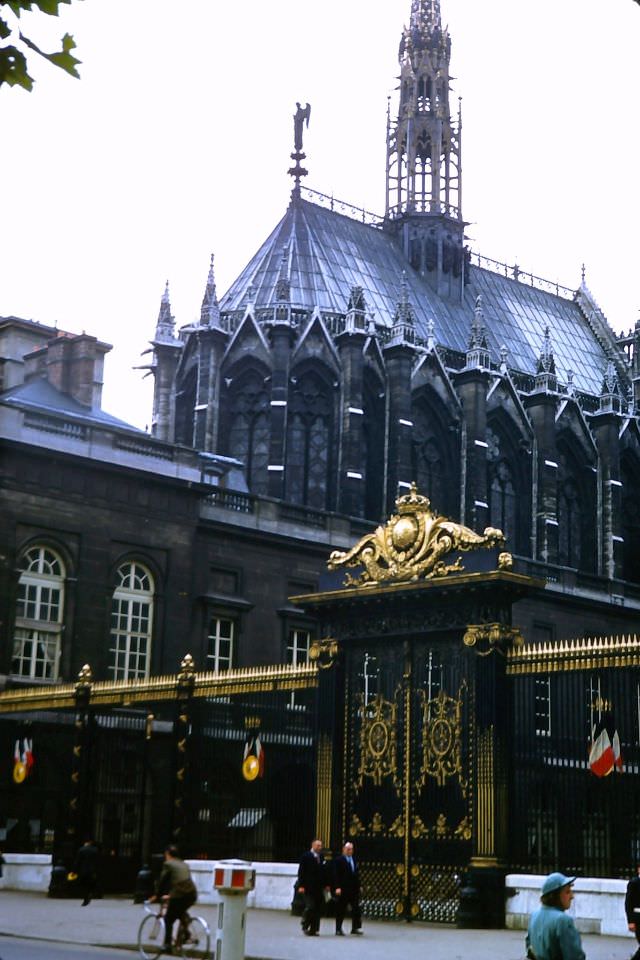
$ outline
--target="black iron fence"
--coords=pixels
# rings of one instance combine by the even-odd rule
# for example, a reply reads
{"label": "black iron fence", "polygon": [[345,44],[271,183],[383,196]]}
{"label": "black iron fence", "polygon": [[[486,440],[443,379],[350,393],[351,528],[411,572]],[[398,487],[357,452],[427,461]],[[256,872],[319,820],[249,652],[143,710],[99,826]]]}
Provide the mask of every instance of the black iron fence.
{"label": "black iron fence", "polygon": [[528,647],[510,657],[509,672],[513,677],[512,780],[510,791],[510,862],[514,871],[544,873],[560,869],[571,875],[602,877],[626,877],[640,853],[640,668],[637,664],[640,645],[636,637],[591,640]]}

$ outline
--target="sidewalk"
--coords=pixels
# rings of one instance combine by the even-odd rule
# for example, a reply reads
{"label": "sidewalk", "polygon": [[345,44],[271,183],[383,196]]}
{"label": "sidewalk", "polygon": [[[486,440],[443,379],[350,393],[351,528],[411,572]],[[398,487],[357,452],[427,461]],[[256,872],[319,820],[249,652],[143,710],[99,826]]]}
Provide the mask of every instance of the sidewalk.
{"label": "sidewalk", "polygon": [[[524,955],[522,931],[459,930],[445,925],[396,922],[364,921],[364,937],[335,938],[333,921],[323,919],[320,938],[311,940],[301,935],[299,919],[281,911],[249,910],[247,916],[246,956],[264,960],[335,960],[338,952],[346,960],[388,960],[401,954],[404,960],[470,960],[522,960]],[[1,890],[0,895],[0,932],[12,936],[62,942],[128,948],[135,947],[138,926],[144,913],[142,906],[133,904],[129,898],[111,898],[93,901],[86,907],[81,907],[79,901],[50,899],[43,895]],[[583,944],[588,960],[628,960],[637,946],[634,938],[590,936],[583,936]],[[217,920],[217,907],[199,906],[192,911],[203,916],[209,924],[214,940]]]}

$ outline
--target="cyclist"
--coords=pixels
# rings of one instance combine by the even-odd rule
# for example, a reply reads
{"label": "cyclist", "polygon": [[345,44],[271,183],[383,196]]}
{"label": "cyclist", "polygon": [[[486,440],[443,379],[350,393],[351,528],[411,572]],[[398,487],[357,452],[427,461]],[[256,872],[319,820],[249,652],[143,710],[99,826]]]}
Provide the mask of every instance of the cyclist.
{"label": "cyclist", "polygon": [[165,926],[165,936],[164,951],[171,954],[172,930],[175,920],[181,918],[196,901],[197,893],[188,865],[180,858],[178,848],[172,844],[166,847],[164,851],[164,863],[159,878],[155,895],[150,898],[151,903],[160,900],[165,901],[167,905],[166,913],[164,918]]}

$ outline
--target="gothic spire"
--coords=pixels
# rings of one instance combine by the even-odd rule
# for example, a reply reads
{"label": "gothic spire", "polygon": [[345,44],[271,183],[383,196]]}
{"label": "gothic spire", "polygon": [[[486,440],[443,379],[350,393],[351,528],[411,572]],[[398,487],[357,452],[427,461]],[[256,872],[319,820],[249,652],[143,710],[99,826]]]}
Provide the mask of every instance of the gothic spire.
{"label": "gothic spire", "polygon": [[366,313],[367,307],[363,289],[361,286],[354,285],[351,289],[345,319],[345,328],[348,332],[361,331],[365,330],[366,326]]}
{"label": "gothic spire", "polygon": [[490,368],[490,359],[486,331],[484,313],[482,302],[482,296],[478,295],[476,299],[471,326],[469,345],[466,355],[466,367],[479,367],[485,369]]}
{"label": "gothic spire", "polygon": [[169,295],[169,283],[167,279],[164,293],[161,299],[160,308],[156,328],[155,341],[174,341],[175,319],[171,313],[171,309]]}
{"label": "gothic spire", "polygon": [[547,324],[545,327],[542,349],[537,362],[535,383],[536,389],[549,390],[553,391],[557,390],[557,382],[555,360],[551,341],[549,325]]}
{"label": "gothic spire", "polygon": [[219,304],[217,298],[216,287],[214,275],[214,255],[212,252],[206,287],[201,307],[200,326],[220,327],[220,315]]}
{"label": "gothic spire", "polygon": [[400,343],[415,344],[415,314],[409,300],[409,291],[407,279],[405,271],[403,270],[400,287],[400,294],[395,313],[391,339],[390,343]]}
{"label": "gothic spire", "polygon": [[622,393],[618,376],[612,357],[609,356],[603,380],[599,404],[599,410],[602,412],[620,412],[622,405]]}

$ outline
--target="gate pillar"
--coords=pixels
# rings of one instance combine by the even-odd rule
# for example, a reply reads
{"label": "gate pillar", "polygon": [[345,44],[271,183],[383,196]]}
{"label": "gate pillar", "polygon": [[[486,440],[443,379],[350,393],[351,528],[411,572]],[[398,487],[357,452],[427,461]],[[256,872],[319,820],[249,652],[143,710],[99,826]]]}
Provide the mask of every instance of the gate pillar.
{"label": "gate pillar", "polygon": [[500,928],[504,926],[505,908],[504,878],[507,871],[508,849],[508,780],[509,766],[507,736],[509,727],[509,691],[507,687],[505,652],[510,646],[524,642],[520,631],[507,623],[492,622],[468,626],[462,640],[474,659],[473,669],[475,696],[473,725],[474,731],[473,755],[474,759],[475,799],[473,840],[473,851],[460,899],[457,921],[457,927],[477,927]]}
{"label": "gate pillar", "polygon": [[181,668],[177,678],[177,694],[176,715],[174,723],[175,763],[174,793],[172,817],[172,838],[174,843],[183,843],[187,821],[187,815],[189,756],[188,748],[191,731],[191,703],[195,682],[195,668],[192,656],[188,653],[181,662]]}
{"label": "gate pillar", "polygon": [[[325,638],[314,642],[310,649],[310,658],[317,663],[319,670],[317,725],[316,808],[315,837],[321,839],[328,850],[341,849],[341,838],[337,836],[340,820],[339,816],[342,792],[342,768],[344,715],[344,671],[338,643],[334,638]],[[339,789],[333,789],[338,783]]]}

